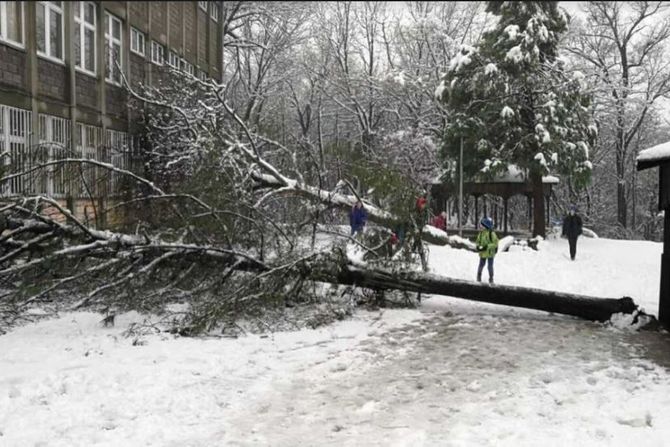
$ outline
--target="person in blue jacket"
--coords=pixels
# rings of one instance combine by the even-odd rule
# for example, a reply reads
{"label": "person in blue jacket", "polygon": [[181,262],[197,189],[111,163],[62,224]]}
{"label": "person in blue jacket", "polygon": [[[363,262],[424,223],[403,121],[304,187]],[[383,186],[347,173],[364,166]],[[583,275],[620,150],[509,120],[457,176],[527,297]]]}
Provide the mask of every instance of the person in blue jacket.
{"label": "person in blue jacket", "polygon": [[357,201],[353,207],[350,214],[350,218],[351,234],[353,236],[357,233],[362,233],[367,222],[368,215],[361,201]]}

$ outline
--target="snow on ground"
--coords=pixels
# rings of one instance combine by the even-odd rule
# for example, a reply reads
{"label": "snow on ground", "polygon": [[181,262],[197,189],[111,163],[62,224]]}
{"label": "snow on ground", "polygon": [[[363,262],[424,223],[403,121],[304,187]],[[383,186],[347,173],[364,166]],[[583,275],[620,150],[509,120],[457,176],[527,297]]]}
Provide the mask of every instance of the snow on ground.
{"label": "snow on ground", "polygon": [[[500,284],[532,287],[599,297],[616,298],[630,296],[650,314],[657,315],[657,310],[662,244],[645,241],[625,241],[579,237],[575,262],[570,260],[567,239],[549,239],[540,243],[540,251],[514,245],[510,247],[510,252],[498,254],[494,262],[495,281]],[[448,247],[430,246],[430,263],[434,273],[462,279],[475,280],[479,258],[469,252]],[[485,268],[482,277],[487,280],[488,274]]]}
{"label": "snow on ground", "polygon": [[[630,331],[558,315],[440,297],[427,299],[419,310],[360,311],[351,319],[324,328],[233,339],[192,339],[161,335],[147,336],[141,346],[120,335],[130,322],[143,320],[137,313],[123,316],[114,328],[101,328],[97,314],[74,313],[14,330],[0,339],[0,446],[192,446],[303,445],[592,446],[663,446],[670,435],[670,339],[667,333]],[[575,262],[569,260],[566,240],[546,240],[538,253],[515,246],[496,257],[496,282],[612,297],[629,295],[655,314],[661,244],[581,238]],[[474,278],[478,256],[468,251],[431,246],[430,260],[434,272],[466,279]]]}

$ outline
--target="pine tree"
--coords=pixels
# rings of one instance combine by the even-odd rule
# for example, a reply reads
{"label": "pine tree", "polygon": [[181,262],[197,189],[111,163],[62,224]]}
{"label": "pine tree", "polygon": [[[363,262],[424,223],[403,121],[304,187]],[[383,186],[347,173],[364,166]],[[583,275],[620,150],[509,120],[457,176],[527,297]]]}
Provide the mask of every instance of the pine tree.
{"label": "pine tree", "polygon": [[458,160],[460,139],[464,141],[464,173],[470,177],[475,175],[490,176],[506,171],[511,163],[527,171],[533,190],[534,206],[534,235],[545,235],[542,177],[551,171],[571,175],[583,186],[589,181],[591,168],[588,155],[597,133],[590,114],[590,97],[584,93],[583,76],[579,73],[567,74],[565,63],[558,55],[559,38],[567,29],[569,19],[557,6],[557,2],[488,2],[487,11],[497,16],[499,20],[493,29],[485,33],[476,47],[462,46],[452,61],[435,95],[446,104],[449,116],[444,138],[443,153],[448,168],[445,181],[457,180],[456,164],[448,160]]}

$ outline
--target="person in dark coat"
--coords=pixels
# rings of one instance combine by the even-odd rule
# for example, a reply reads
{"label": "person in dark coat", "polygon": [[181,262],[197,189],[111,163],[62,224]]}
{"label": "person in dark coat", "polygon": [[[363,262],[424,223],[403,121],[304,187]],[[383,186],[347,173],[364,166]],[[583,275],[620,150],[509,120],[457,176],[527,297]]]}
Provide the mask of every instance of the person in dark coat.
{"label": "person in dark coat", "polygon": [[571,205],[568,215],[563,219],[562,236],[568,238],[571,260],[574,260],[576,255],[576,246],[578,237],[582,234],[582,219],[576,212],[576,207]]}
{"label": "person in dark coat", "polygon": [[350,214],[350,218],[351,234],[353,236],[357,233],[362,233],[363,230],[367,222],[368,217],[367,212],[363,206],[362,202],[358,201],[353,207]]}

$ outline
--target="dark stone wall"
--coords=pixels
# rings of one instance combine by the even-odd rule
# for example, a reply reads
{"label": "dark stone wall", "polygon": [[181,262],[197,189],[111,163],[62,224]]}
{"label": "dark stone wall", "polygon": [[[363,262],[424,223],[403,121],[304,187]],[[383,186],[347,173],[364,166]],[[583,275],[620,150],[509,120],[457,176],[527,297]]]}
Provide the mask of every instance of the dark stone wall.
{"label": "dark stone wall", "polygon": [[107,84],[106,87],[106,98],[107,114],[116,118],[123,120],[127,120],[127,95],[123,88]]}
{"label": "dark stone wall", "polygon": [[99,110],[98,101],[98,95],[97,80],[89,75],[77,72],[76,75],[76,98],[77,104],[94,109]]}
{"label": "dark stone wall", "polygon": [[129,7],[130,11],[130,15],[129,19],[131,24],[138,29],[146,33],[148,27],[149,7],[150,3],[145,1],[131,1]]}
{"label": "dark stone wall", "polygon": [[146,84],[147,80],[147,71],[146,69],[147,59],[140,56],[134,53],[130,53],[130,75],[131,83],[134,88],[141,84]]}
{"label": "dark stone wall", "polygon": [[184,52],[186,59],[195,65],[197,49],[196,40],[196,8],[198,8],[197,2],[189,2],[184,4],[184,19],[185,41],[185,47]]}
{"label": "dark stone wall", "polygon": [[175,49],[179,53],[183,53],[182,36],[183,36],[182,29],[182,2],[169,2],[169,23],[170,21],[169,30],[169,41],[170,47]]}
{"label": "dark stone wall", "polygon": [[38,92],[39,94],[63,101],[67,101],[66,82],[67,68],[63,65],[40,58],[38,58]]}
{"label": "dark stone wall", "polygon": [[0,83],[5,85],[24,90],[28,90],[27,80],[25,74],[27,57],[25,51],[20,50],[0,43]]}
{"label": "dark stone wall", "polygon": [[198,49],[198,55],[201,62],[201,65],[203,68],[207,66],[205,62],[207,61],[207,26],[209,18],[208,14],[198,7],[198,32],[199,36]]}
{"label": "dark stone wall", "polygon": [[150,2],[151,18],[151,33],[155,40],[156,40],[163,44],[167,44],[167,20],[168,2],[158,1]]}

